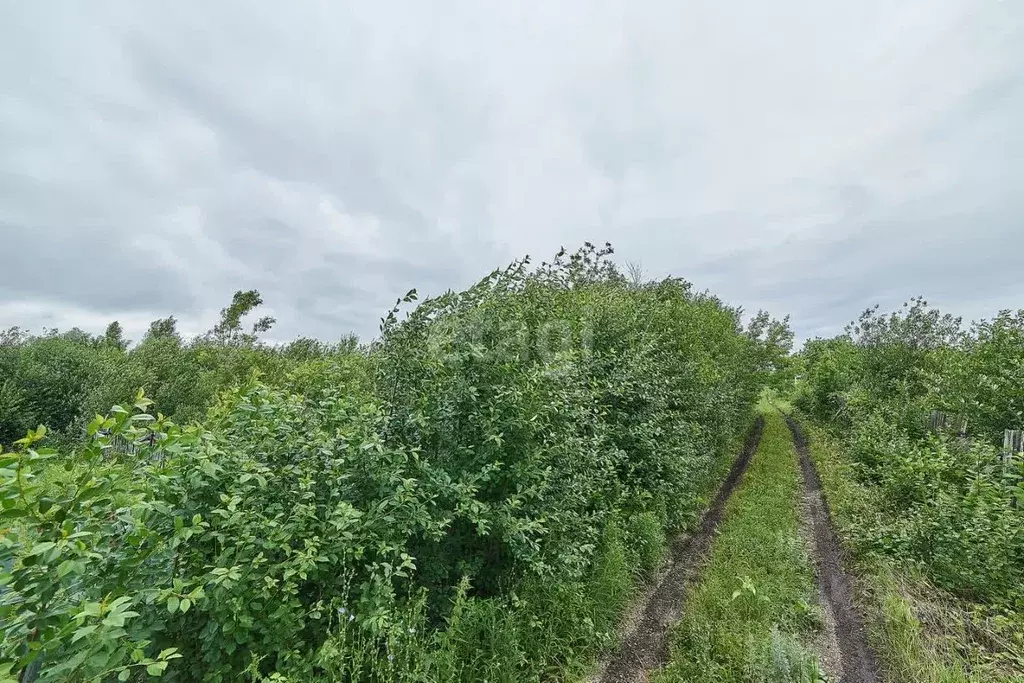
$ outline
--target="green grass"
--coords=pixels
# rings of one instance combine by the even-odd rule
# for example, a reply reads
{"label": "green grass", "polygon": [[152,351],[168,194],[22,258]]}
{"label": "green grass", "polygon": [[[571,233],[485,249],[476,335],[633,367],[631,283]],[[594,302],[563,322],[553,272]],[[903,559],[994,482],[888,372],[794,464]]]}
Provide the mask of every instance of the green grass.
{"label": "green grass", "polygon": [[762,442],[740,486],[729,503],[708,567],[687,602],[685,615],[674,631],[671,663],[654,677],[656,683],[802,682],[822,680],[816,658],[807,646],[821,626],[814,575],[800,531],[801,488],[796,456],[788,429],[778,412],[762,404],[766,426]]}
{"label": "green grass", "polygon": [[1024,634],[1018,633],[1016,642],[986,616],[933,586],[913,568],[895,566],[863,546],[864,529],[874,528],[868,522],[878,508],[871,489],[859,484],[836,442],[823,430],[805,422],[811,449],[839,534],[852,553],[870,637],[886,671],[886,680],[892,683],[1004,683],[1024,681]]}

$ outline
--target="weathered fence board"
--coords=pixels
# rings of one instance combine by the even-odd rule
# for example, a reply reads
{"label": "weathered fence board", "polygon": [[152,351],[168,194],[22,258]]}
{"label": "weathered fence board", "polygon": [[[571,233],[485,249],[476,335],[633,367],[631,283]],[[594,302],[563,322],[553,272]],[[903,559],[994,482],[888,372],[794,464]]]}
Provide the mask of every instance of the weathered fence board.
{"label": "weathered fence board", "polygon": [[935,410],[930,413],[928,424],[928,432],[935,433],[942,431],[951,431],[955,433],[959,436],[967,436],[968,421],[966,417],[948,413],[941,411]]}
{"label": "weathered fence board", "polygon": [[1002,453],[1004,468],[1008,470],[1024,451],[1024,430],[1004,430],[1004,441]]}
{"label": "weathered fence board", "polygon": [[161,452],[152,452],[156,444],[156,435],[152,433],[146,438],[135,441],[130,440],[120,434],[116,434],[111,438],[110,445],[106,452],[109,457],[118,456],[126,456],[133,457],[138,456],[143,453],[146,448],[150,449],[150,460],[163,462],[165,454]]}

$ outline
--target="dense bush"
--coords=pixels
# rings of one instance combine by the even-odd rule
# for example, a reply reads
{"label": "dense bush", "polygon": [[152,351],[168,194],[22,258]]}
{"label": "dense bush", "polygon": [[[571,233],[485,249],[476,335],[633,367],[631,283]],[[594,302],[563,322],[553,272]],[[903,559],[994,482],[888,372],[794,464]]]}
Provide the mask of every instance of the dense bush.
{"label": "dense bush", "polygon": [[[958,319],[940,313],[918,298],[887,317],[868,310],[841,338],[809,341],[801,355],[802,376],[796,402],[806,412],[835,427],[847,444],[847,452],[860,479],[874,490],[880,508],[857,524],[856,537],[863,550],[880,552],[921,567],[936,583],[966,598],[1020,611],[1024,608],[1024,518],[1012,499],[1024,500],[1021,463],[1004,468],[999,450],[1004,430],[1024,428],[1024,391],[1020,380],[1024,359],[1024,313],[1003,312],[992,321],[983,321],[964,332]],[[928,433],[929,415],[934,410],[948,413],[950,428]],[[959,432],[966,423],[968,438]]]}
{"label": "dense bush", "polygon": [[254,312],[262,302],[257,291],[236,293],[231,304],[222,311],[220,322],[207,333],[186,342],[177,331],[174,317],[154,321],[141,341],[132,347],[123,339],[120,325],[114,321],[103,336],[92,336],[79,330],[31,335],[14,328],[0,334],[0,444],[10,444],[38,424],[44,424],[67,445],[80,441],[85,426],[95,414],[105,412],[113,405],[129,402],[141,386],[163,413],[182,423],[201,419],[220,393],[258,370],[266,383],[297,388],[295,378],[302,376],[315,382],[314,375],[332,373],[340,365],[348,376],[364,359],[353,337],[332,345],[304,338],[283,346],[264,345],[258,337],[274,323],[271,318],[258,319],[249,332],[242,330],[242,317]]}
{"label": "dense bush", "polygon": [[595,251],[528,273],[524,263],[494,274],[469,291],[423,303],[403,324],[387,323],[378,353],[379,381],[389,415],[389,438],[418,449],[454,481],[471,485],[478,505],[456,521],[430,571],[444,567],[443,557],[472,558],[479,566],[460,564],[439,580],[449,584],[468,570],[482,586],[495,591],[506,572],[516,567],[547,573],[578,575],[585,568],[607,517],[618,508],[644,511],[655,501],[673,500],[666,522],[675,527],[693,515],[694,488],[706,479],[711,457],[742,425],[759,386],[755,365],[757,345],[740,333],[736,314],[713,299],[691,294],[688,284],[672,280],[641,287],[628,286]]}
{"label": "dense bush", "polygon": [[[635,579],[654,568],[667,531],[692,521],[732,439],[745,427],[758,390],[785,355],[789,329],[761,315],[745,330],[739,312],[675,279],[650,284],[626,281],[606,259],[611,250],[588,247],[531,271],[525,261],[493,274],[471,289],[425,301],[400,321],[400,304],[383,319],[381,338],[365,351],[304,341],[280,349],[264,347],[240,329],[238,310],[226,309],[222,323],[206,338],[183,345],[169,324],[158,325],[136,349],[107,344],[137,375],[152,380],[178,415],[192,415],[209,400],[214,405],[200,425],[182,428],[156,413],[144,397],[86,425],[87,441],[70,455],[40,449],[43,432],[35,431],[0,459],[0,515],[10,528],[0,542],[1,679],[39,660],[41,680],[127,679],[165,672],[170,680],[291,680],[530,681],[565,673],[607,642]],[[81,382],[84,393],[114,395],[128,388],[100,371]],[[220,391],[253,367],[264,371],[264,380]],[[80,421],[86,401],[62,416],[67,430]],[[133,441],[138,452],[130,456],[113,452],[117,439]],[[23,366],[25,349],[45,340],[9,344]],[[104,340],[74,342],[96,352]],[[253,298],[235,298],[245,313]]]}
{"label": "dense bush", "polygon": [[[395,582],[408,577],[413,561],[404,551],[412,533],[439,534],[439,522],[430,513],[429,496],[417,494],[415,461],[405,452],[384,448],[376,433],[382,415],[372,406],[349,396],[324,397],[317,406],[256,384],[224,398],[201,431],[150,422],[146,413],[120,411],[90,424],[91,440],[75,459],[65,461],[70,473],[46,484],[34,481],[33,472],[49,454],[31,449],[5,458],[4,515],[16,521],[0,552],[13,568],[2,603],[6,649],[30,642],[40,642],[42,651],[60,654],[62,662],[46,666],[44,677],[53,680],[89,679],[121,664],[127,644],[150,643],[154,652],[173,647],[184,656],[174,677],[232,680],[258,657],[271,657],[278,667],[308,649],[310,632],[345,605],[371,629],[387,622]],[[125,434],[140,442],[141,464],[110,461],[104,453],[113,435]],[[108,607],[123,598],[121,617],[109,619]]]}

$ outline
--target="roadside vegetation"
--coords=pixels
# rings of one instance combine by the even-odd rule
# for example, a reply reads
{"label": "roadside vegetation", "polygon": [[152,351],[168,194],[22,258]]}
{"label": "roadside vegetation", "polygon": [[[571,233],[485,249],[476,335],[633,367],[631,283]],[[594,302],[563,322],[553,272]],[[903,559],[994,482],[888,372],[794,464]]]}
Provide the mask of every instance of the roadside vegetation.
{"label": "roadside vegetation", "polygon": [[[873,646],[882,658],[890,680],[899,683],[980,683],[1023,680],[1021,665],[1022,644],[1019,630],[1010,623],[991,616],[988,609],[935,586],[928,578],[923,568],[883,554],[862,551],[853,553],[852,562],[857,575],[861,607],[867,617]],[[819,427],[810,427],[809,432],[811,451],[832,509],[837,529],[851,549],[859,526],[878,515],[874,491],[860,483],[843,452],[841,442]]]}
{"label": "roadside vegetation", "polygon": [[[825,555],[849,605],[850,576],[874,651],[866,681],[876,678],[876,652],[890,683],[1024,682],[1024,459],[1003,457],[1003,431],[1024,429],[1024,310],[966,327],[917,298],[892,315],[869,309],[838,338],[812,340],[794,357],[788,325],[760,312],[753,318],[676,278],[651,283],[624,275],[610,262],[611,248],[589,246],[535,267],[521,260],[467,289],[420,302],[412,291],[383,316],[378,340],[264,342],[275,321],[259,315],[260,293],[239,291],[209,333],[184,340],[171,317],[155,321],[138,344],[127,341],[116,321],[99,338],[79,331],[0,332],[0,683],[168,680],[178,682],[528,682],[576,680],[619,644],[622,616],[645,582],[674,576],[664,614],[683,614],[671,633],[671,660],[654,680],[774,683],[828,681],[837,638],[861,636],[837,632],[833,611],[822,611],[814,567]],[[743,457],[716,496],[766,389],[788,413],[790,403],[806,429],[794,429],[806,476],[808,443],[825,494],[807,497],[790,432],[770,401],[759,405],[767,424],[760,447],[730,499]],[[846,556],[811,545],[806,526],[808,506],[834,550],[833,520]],[[641,649],[663,662],[664,624],[657,623]],[[689,575],[711,540],[692,546],[677,542],[717,530],[701,575]],[[671,538],[674,565],[658,574]]]}
{"label": "roadside vegetation", "polygon": [[366,389],[370,369],[356,339],[350,336],[328,343],[306,338],[278,346],[260,341],[276,322],[268,316],[256,317],[263,302],[257,291],[238,291],[213,328],[191,339],[184,339],[173,316],[153,321],[142,339],[132,344],[116,320],[109,325],[104,335],[94,336],[77,329],[63,331],[52,329],[36,335],[16,327],[0,332],[0,443],[8,446],[42,423],[49,428],[48,444],[69,448],[80,444],[86,427],[96,414],[106,414],[113,405],[128,405],[141,387],[161,412],[181,425],[200,421],[222,393],[259,371],[262,383],[305,394],[333,385]]}
{"label": "roadside vegetation", "polygon": [[115,324],[99,339],[77,331],[30,336],[14,329],[0,340],[0,463],[0,681],[136,681],[159,675],[170,681],[536,681],[568,678],[615,641],[617,620],[638,584],[657,567],[667,535],[692,526],[750,420],[757,395],[786,359],[792,337],[786,325],[761,314],[744,327],[741,312],[677,279],[643,282],[626,278],[609,262],[610,249],[588,246],[535,268],[524,261],[493,273],[474,287],[416,304],[413,291],[382,319],[380,338],[371,344],[299,342],[275,347],[259,341],[273,321],[241,322],[260,306],[258,292],[240,292],[209,335],[181,340],[171,318],[156,322],[139,345],[128,345]]}
{"label": "roadside vegetation", "polygon": [[741,484],[729,503],[708,565],[685,604],[684,615],[675,631],[671,663],[653,679],[658,683],[711,682],[718,683],[745,682],[814,683],[826,680],[815,649],[823,625],[812,562],[801,529],[801,481],[792,441],[782,416],[770,406],[762,405],[766,423],[763,439]]}
{"label": "roadside vegetation", "polygon": [[1002,454],[1003,430],[1024,428],[1024,312],[1003,312],[966,330],[959,320],[937,311],[918,298],[889,316],[868,310],[842,337],[809,342],[797,359],[801,376],[793,402],[817,426],[810,429],[811,445],[839,530],[859,574],[874,641],[893,681],[1024,681],[1024,532],[1022,458],[1007,463]]}

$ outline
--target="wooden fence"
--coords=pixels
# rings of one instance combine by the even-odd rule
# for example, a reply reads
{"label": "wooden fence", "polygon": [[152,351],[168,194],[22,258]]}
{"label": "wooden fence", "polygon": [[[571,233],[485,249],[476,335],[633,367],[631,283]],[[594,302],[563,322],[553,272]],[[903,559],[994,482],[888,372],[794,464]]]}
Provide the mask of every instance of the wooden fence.
{"label": "wooden fence", "polygon": [[928,431],[934,433],[942,431],[947,432],[952,432],[961,437],[967,437],[968,421],[966,417],[935,410],[930,413],[928,424]]}
{"label": "wooden fence", "polygon": [[[1003,447],[999,457],[1002,465],[1003,471],[1011,488],[1015,487],[1014,480],[1017,475],[1016,464],[1024,459],[1024,430],[1016,430],[1006,429],[1004,433]],[[967,434],[968,423],[967,418],[962,416],[935,410],[930,413],[927,423],[927,430],[932,433],[952,433],[958,436],[963,443],[969,446],[972,441]],[[1019,502],[1015,495],[1011,499],[1011,505],[1016,507]]]}
{"label": "wooden fence", "polygon": [[[107,451],[108,457],[117,455],[130,456],[138,456],[142,453],[142,449],[146,447],[152,449],[156,444],[156,435],[151,433],[149,436],[141,440],[132,441],[119,434],[113,435],[109,449]],[[158,454],[154,453],[150,457],[152,461],[162,461],[165,456],[163,453]]]}
{"label": "wooden fence", "polygon": [[1017,458],[1024,454],[1024,430],[1005,430],[1004,434],[1003,455],[1003,463],[1006,468],[1010,468]]}

